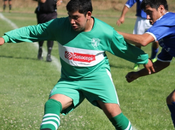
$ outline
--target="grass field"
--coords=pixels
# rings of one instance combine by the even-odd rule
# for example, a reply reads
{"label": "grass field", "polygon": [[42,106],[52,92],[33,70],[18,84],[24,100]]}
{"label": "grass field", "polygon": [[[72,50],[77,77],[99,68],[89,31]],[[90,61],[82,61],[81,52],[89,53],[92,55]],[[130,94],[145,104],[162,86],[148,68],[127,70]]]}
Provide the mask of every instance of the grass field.
{"label": "grass field", "polygon": [[[50,91],[56,83],[60,76],[60,73],[57,62],[48,63],[44,61],[39,61],[36,59],[37,55],[37,50],[36,43],[21,43],[17,44],[6,44],[0,47],[0,99],[0,130],[38,130],[43,116],[43,108],[44,104],[47,100]],[[111,67],[112,75],[118,94],[122,111],[130,120],[136,130],[173,130],[172,122],[170,118],[170,114],[165,101],[166,96],[174,89],[175,65],[174,58],[170,67],[169,67],[161,72],[147,77],[143,77],[131,83],[127,83],[124,76],[130,71],[132,71],[133,63],[124,60],[107,53],[108,55]],[[113,130],[113,127],[103,114],[102,111],[91,105],[85,100],[78,108],[66,116],[61,116],[61,123],[60,130]],[[31,13],[10,13],[1,13],[4,17],[11,21],[14,25],[11,25],[0,18],[0,26],[1,24],[0,35],[2,36],[4,32],[14,29],[14,26],[19,27],[36,24],[35,14]],[[115,25],[117,18],[110,16],[112,17],[101,16],[98,11],[94,16],[106,22],[115,28],[116,30],[131,33],[134,26],[135,18],[127,18],[125,24],[119,27]],[[52,54],[55,58],[59,59],[58,52],[58,44],[55,42]],[[142,49],[150,55],[150,45]]]}

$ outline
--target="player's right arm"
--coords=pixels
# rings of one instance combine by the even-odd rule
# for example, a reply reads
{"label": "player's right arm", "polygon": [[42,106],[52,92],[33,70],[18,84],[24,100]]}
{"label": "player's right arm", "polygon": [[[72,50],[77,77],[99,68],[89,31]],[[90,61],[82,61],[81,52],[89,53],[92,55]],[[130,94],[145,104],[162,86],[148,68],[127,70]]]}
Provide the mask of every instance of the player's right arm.
{"label": "player's right arm", "polygon": [[126,33],[118,31],[117,32],[123,36],[125,40],[129,41],[128,42],[137,46],[145,46],[154,41],[155,41],[155,39],[151,34],[147,33],[141,34],[143,35],[137,34]]}
{"label": "player's right arm", "polygon": [[124,23],[125,19],[125,16],[128,11],[137,1],[135,0],[128,0],[125,4],[122,10],[121,16],[120,17],[116,23],[119,27],[120,25],[120,24]]}
{"label": "player's right arm", "polygon": [[0,38],[0,45],[3,45],[5,42],[3,38],[1,36]]}
{"label": "player's right arm", "polygon": [[[3,44],[3,42],[8,43],[15,43],[26,42],[28,43],[35,42],[43,40],[50,40],[55,41],[57,40],[57,36],[59,35],[61,31],[59,31],[59,23],[56,18],[45,23],[34,25],[27,26],[12,30],[8,32],[4,33],[4,36],[2,36],[1,42],[0,44]],[[4,42],[3,40],[4,38]],[[58,33],[55,33],[56,32]]]}
{"label": "player's right arm", "polygon": [[120,18],[118,19],[116,24],[119,26],[121,25],[119,24],[123,24],[125,20],[125,16],[129,9],[126,5],[124,5]]}

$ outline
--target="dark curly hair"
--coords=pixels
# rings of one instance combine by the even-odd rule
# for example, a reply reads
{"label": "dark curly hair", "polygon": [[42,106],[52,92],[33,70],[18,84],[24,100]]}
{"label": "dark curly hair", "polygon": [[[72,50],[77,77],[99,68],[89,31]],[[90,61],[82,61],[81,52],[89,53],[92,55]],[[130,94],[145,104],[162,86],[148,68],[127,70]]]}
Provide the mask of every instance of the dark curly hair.
{"label": "dark curly hair", "polygon": [[157,10],[161,4],[162,5],[163,5],[166,10],[168,10],[168,5],[166,0],[143,0],[141,4],[141,9],[145,10],[145,9],[148,4],[151,8],[155,8]]}
{"label": "dark curly hair", "polygon": [[67,5],[66,8],[68,12],[74,12],[79,11],[79,13],[83,13],[85,16],[89,10],[90,11],[92,12],[93,10],[91,0],[70,0]]}

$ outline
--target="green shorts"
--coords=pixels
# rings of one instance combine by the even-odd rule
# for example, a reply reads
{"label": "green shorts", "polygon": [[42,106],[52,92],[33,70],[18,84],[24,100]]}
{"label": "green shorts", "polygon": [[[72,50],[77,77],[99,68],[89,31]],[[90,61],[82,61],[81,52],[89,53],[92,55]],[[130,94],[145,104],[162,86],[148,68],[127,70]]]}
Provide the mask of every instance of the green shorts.
{"label": "green shorts", "polygon": [[117,93],[111,77],[111,73],[107,70],[105,69],[101,69],[89,75],[84,78],[76,80],[73,80],[61,78],[56,85],[55,85],[50,94],[50,97],[56,94],[62,94],[67,96],[73,99],[73,105],[66,109],[67,110],[62,111],[63,114],[67,114],[68,113],[78,106],[85,98],[92,104],[99,107],[96,101],[99,100],[105,103],[112,103],[119,104]]}

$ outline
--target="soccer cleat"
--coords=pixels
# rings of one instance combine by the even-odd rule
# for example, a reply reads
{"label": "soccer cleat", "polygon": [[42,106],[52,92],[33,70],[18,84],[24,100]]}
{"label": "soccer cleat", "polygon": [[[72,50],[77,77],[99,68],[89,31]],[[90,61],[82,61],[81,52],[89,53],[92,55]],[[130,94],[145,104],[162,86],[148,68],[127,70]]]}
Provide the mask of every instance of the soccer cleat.
{"label": "soccer cleat", "polygon": [[51,62],[52,61],[51,56],[50,54],[47,54],[46,60],[47,62]]}
{"label": "soccer cleat", "polygon": [[150,60],[153,62],[153,63],[157,61],[157,58],[154,58]]}
{"label": "soccer cleat", "polygon": [[40,53],[38,53],[38,58],[37,56],[38,60],[43,60],[42,54]]}
{"label": "soccer cleat", "polygon": [[137,64],[135,64],[133,69],[136,71],[139,70],[139,65]]}

